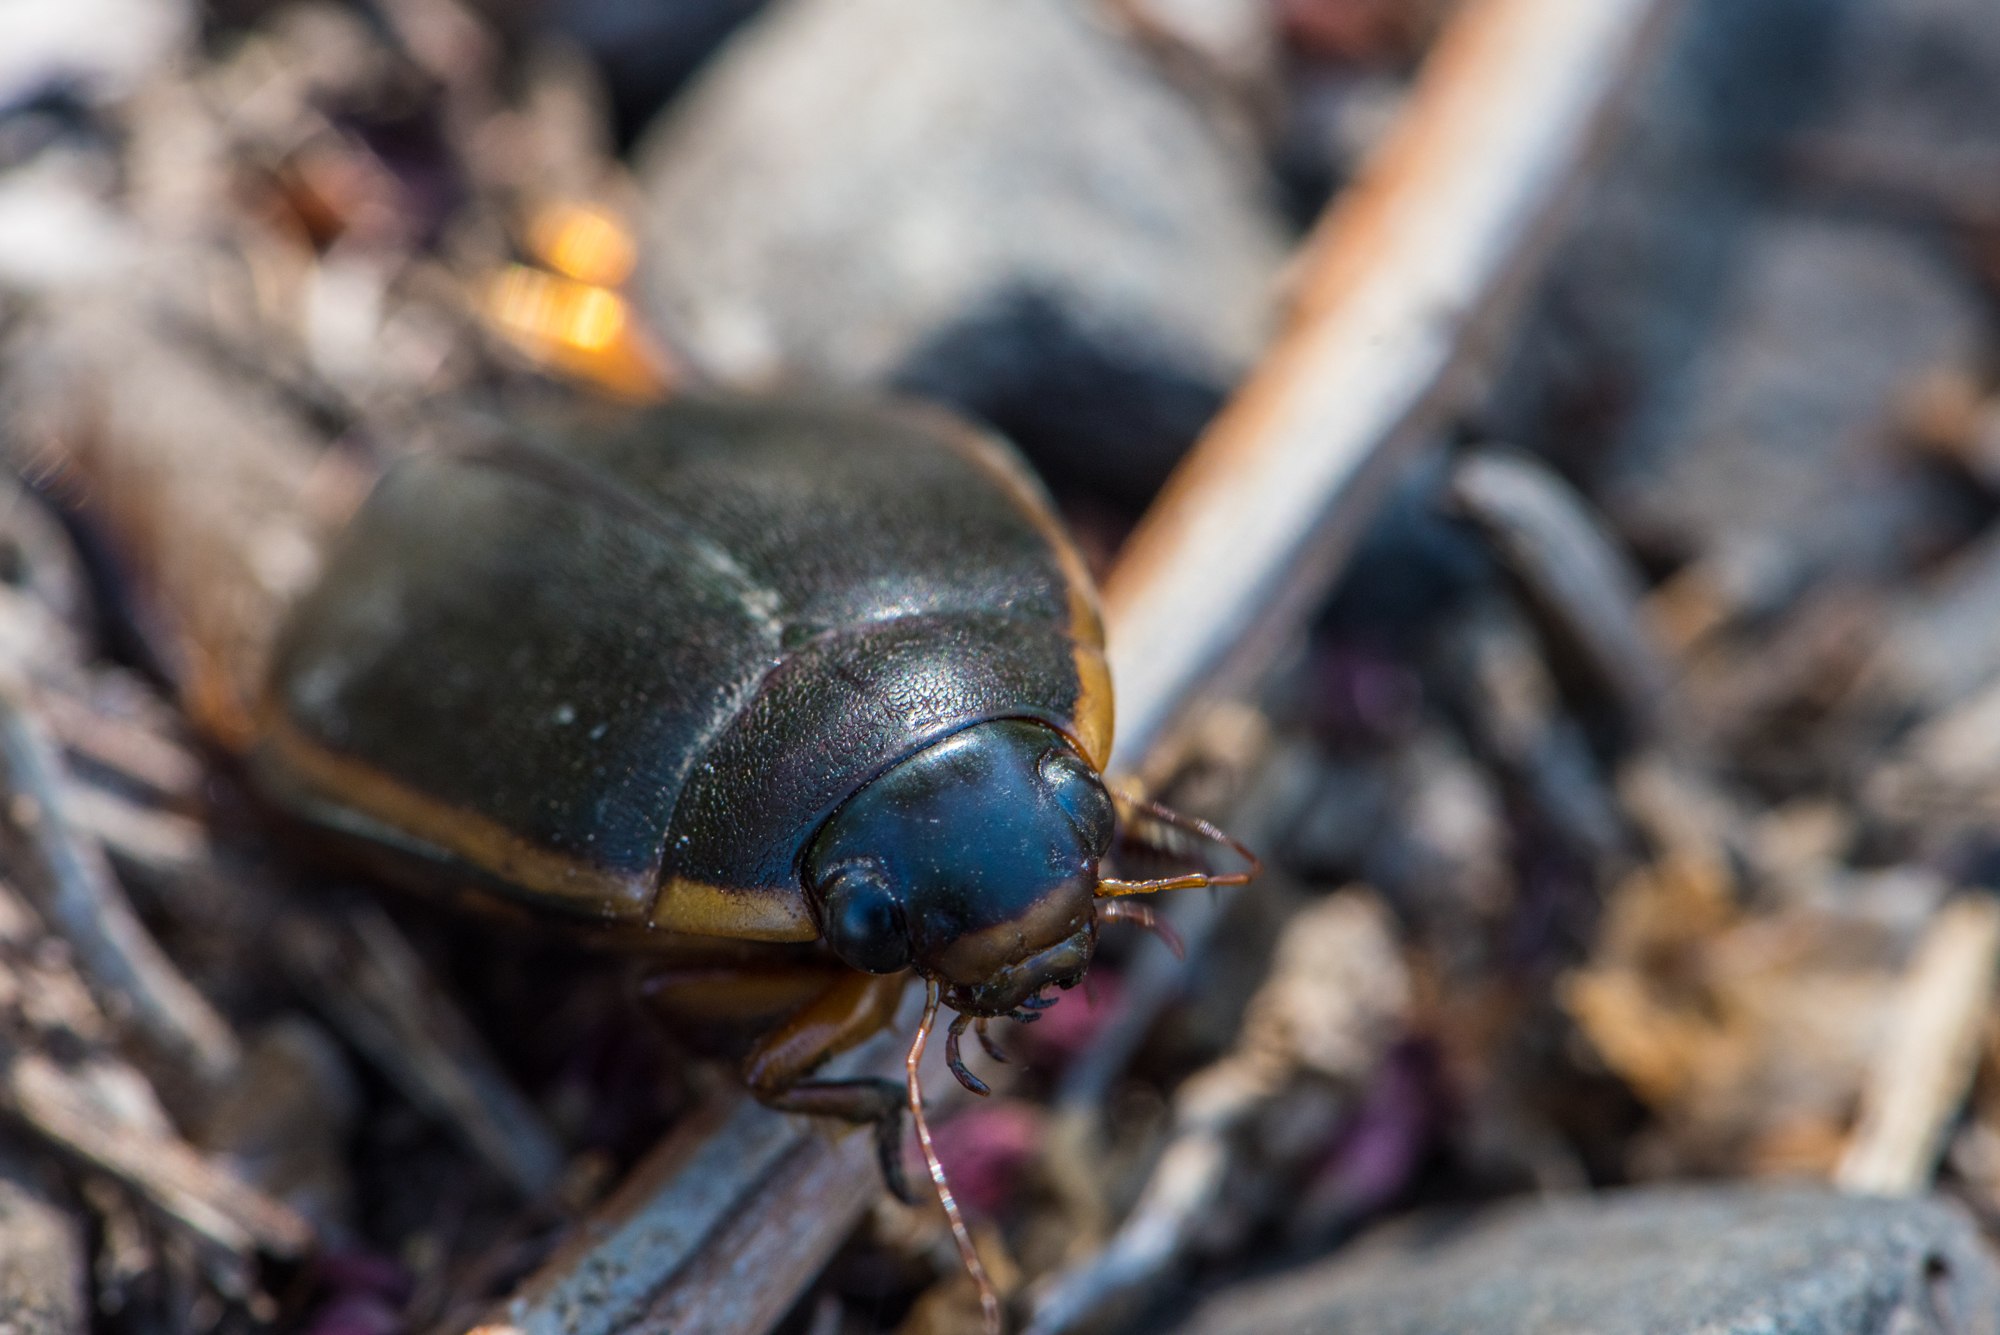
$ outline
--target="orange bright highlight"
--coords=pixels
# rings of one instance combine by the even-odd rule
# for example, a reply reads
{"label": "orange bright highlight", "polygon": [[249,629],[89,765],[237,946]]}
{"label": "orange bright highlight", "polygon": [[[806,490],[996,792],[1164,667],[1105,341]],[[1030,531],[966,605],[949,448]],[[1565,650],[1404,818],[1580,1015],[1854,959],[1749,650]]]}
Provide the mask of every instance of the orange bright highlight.
{"label": "orange bright highlight", "polygon": [[585,380],[618,396],[642,400],[662,398],[673,381],[667,358],[638,324],[625,297],[604,287],[517,264],[502,271],[489,286],[485,308],[488,318],[524,355],[546,368]]}

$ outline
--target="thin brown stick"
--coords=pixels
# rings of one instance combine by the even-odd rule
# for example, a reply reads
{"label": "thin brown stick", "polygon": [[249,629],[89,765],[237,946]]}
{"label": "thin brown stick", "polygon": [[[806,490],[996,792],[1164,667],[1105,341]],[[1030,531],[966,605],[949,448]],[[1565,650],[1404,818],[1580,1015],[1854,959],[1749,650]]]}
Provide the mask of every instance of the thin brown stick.
{"label": "thin brown stick", "polygon": [[[299,1258],[313,1245],[313,1230],[295,1211],[222,1170],[188,1144],[164,1130],[147,1133],[129,1119],[116,1119],[91,1092],[89,1084],[40,1053],[13,1053],[0,1070],[0,1095],[11,1112],[48,1142],[128,1186],[178,1226],[220,1252],[241,1257],[257,1250],[281,1258]],[[98,1064],[111,1080],[130,1079],[114,1064]]]}
{"label": "thin brown stick", "polygon": [[988,1335],[999,1335],[1002,1329],[999,1299],[966,1226],[941,1161],[937,1154],[923,1107],[919,1067],[939,1010],[940,996],[938,983],[927,980],[925,1009],[905,1059],[909,1107],[920,1146],[937,1195],[946,1214],[961,1260],[979,1292],[984,1328]]}
{"label": "thin brown stick", "polygon": [[38,909],[76,952],[80,970],[109,1013],[123,1018],[153,1052],[198,1084],[220,1082],[235,1068],[241,1053],[231,1027],[166,956],[139,919],[113,873],[101,847],[68,818],[67,794],[72,787],[57,751],[12,687],[0,682],[0,788],[8,798],[0,835],[22,868],[21,886],[33,894]]}
{"label": "thin brown stick", "polygon": [[1208,682],[1246,679],[1286,641],[1337,573],[1402,460],[1478,390],[1476,370],[1537,273],[1572,183],[1668,4],[1659,0],[1474,0],[1462,6],[1424,64],[1411,104],[1362,178],[1336,201],[1305,248],[1290,323],[1173,476],[1132,537],[1104,589],[1108,652],[1121,710],[1114,763],[1132,767],[1160,742],[1182,705]]}
{"label": "thin brown stick", "polygon": [[[733,1091],[675,1128],[555,1256],[486,1317],[488,1335],[754,1335],[768,1330],[791,1308],[882,1189],[873,1135],[804,1115],[780,1115]],[[892,1075],[902,1070],[904,1045],[887,1031],[829,1062],[821,1074],[832,1079]],[[899,1033],[918,1021],[922,999],[913,989],[899,1013]],[[940,1103],[957,1094],[955,1083],[940,1091]]]}

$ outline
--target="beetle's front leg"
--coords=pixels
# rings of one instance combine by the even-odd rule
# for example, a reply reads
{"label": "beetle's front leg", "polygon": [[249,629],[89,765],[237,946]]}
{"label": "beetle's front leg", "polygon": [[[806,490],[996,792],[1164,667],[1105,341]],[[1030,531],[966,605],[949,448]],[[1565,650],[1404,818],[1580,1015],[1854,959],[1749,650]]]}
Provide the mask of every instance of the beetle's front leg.
{"label": "beetle's front leg", "polygon": [[863,1042],[891,1024],[908,979],[907,974],[871,975],[843,968],[822,971],[753,966],[658,969],[643,981],[642,992],[657,1009],[675,1018],[748,1019],[760,1011],[774,1021],[751,1046],[742,1063],[743,1080],[758,1100],[775,1109],[875,1125],[885,1181],[900,1199],[913,1199],[901,1170],[901,1126],[907,1092],[899,1082],[878,1078],[814,1080],[811,1074],[832,1057]]}
{"label": "beetle's front leg", "polygon": [[811,1113],[875,1126],[883,1175],[892,1192],[907,1203],[915,1202],[902,1171],[901,1132],[906,1093],[902,1084],[883,1078],[812,1080],[809,1075],[832,1056],[853,1047],[892,1024],[908,976],[846,972],[759,1041],[747,1056],[743,1068],[746,1084],[765,1105],[784,1111]]}

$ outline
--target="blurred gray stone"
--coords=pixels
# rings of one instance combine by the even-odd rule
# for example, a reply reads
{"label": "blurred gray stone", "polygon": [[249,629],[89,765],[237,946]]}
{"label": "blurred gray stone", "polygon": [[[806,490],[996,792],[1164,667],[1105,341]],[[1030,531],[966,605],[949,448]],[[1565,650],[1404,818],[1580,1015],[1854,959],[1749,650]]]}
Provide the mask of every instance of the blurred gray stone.
{"label": "blurred gray stone", "polygon": [[109,100],[127,96],[176,57],[195,32],[195,7],[186,0],[67,0],[63,4],[0,3],[0,108],[13,108],[57,88],[94,100]]}
{"label": "blurred gray stone", "polygon": [[1565,462],[1626,533],[1657,559],[1705,558],[1744,587],[1753,608],[1774,606],[1817,580],[1893,577],[1936,547],[1950,494],[1894,444],[1908,389],[1919,375],[1980,365],[1995,325],[1966,268],[1907,204],[1885,208],[1830,169],[1855,138],[1908,145],[1962,111],[1952,144],[1972,143],[2000,100],[1991,0],[1695,0],[1682,7],[1664,60],[1646,73],[1605,171],[1590,185],[1497,399],[1496,434]]}
{"label": "blurred gray stone", "polygon": [[1142,499],[1262,346],[1285,242],[1253,147],[1231,145],[1136,52],[1090,21],[1078,0],[939,3],[935,0],[784,0],[742,30],[644,139],[636,156],[648,205],[644,291],[650,312],[701,368],[730,383],[754,385],[797,379],[894,386],[955,403],[1012,433],[1046,467],[1124,499]]}
{"label": "blurred gray stone", "polygon": [[1967,1217],[1941,1201],[1854,1198],[1808,1188],[1729,1187],[1637,1190],[1499,1208],[1470,1218],[1426,1216],[1379,1232],[1325,1263],[1280,1278],[1235,1286],[1209,1298],[1179,1330],[1191,1335],[1313,1335],[1853,1335],[1991,1335],[2000,1325],[2000,1289],[1992,1262]]}
{"label": "blurred gray stone", "polygon": [[1896,570],[1937,514],[1920,476],[1890,444],[1909,388],[1924,372],[1975,365],[1987,334],[1981,297],[1930,239],[1911,230],[1802,210],[1772,209],[1749,233],[1705,347],[1678,383],[1665,384],[1635,420],[1631,455],[1605,479],[1610,507],[1641,532],[1678,536],[1698,551],[1774,566],[1780,583],[1793,588],[1830,573],[1863,574]]}
{"label": "blurred gray stone", "polygon": [[1991,0],[1849,0],[1853,10],[1840,33],[1829,81],[1827,122],[1817,141],[1803,147],[1809,171],[1827,171],[1839,184],[1864,185],[1878,171],[1877,184],[1899,184],[1921,195],[1930,191],[1989,204],[2000,198],[1992,178],[2000,156],[2000,31]]}

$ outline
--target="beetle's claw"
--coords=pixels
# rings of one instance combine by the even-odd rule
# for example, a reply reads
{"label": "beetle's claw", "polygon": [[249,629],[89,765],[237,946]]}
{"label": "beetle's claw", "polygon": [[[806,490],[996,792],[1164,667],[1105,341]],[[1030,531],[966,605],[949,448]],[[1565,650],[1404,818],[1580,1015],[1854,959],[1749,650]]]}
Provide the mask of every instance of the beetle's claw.
{"label": "beetle's claw", "polygon": [[908,1180],[903,1163],[903,1115],[898,1109],[889,1112],[876,1121],[875,1129],[879,1164],[885,1184],[892,1195],[905,1205],[919,1208],[922,1204]]}
{"label": "beetle's claw", "polygon": [[1002,1064],[1007,1064],[1009,1059],[989,1032],[987,1017],[981,1017],[975,1023],[974,1032],[982,1048],[991,1059]]}
{"label": "beetle's claw", "polygon": [[962,1086],[977,1095],[984,1096],[991,1094],[990,1086],[967,1069],[963,1062],[960,1047],[961,1036],[972,1018],[961,1013],[954,1020],[948,1031],[945,1044],[947,1067]]}

